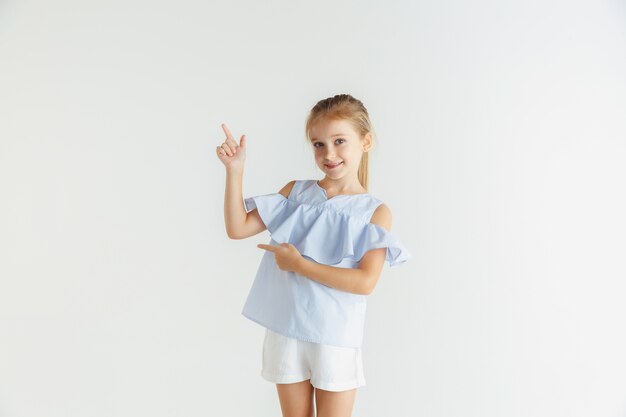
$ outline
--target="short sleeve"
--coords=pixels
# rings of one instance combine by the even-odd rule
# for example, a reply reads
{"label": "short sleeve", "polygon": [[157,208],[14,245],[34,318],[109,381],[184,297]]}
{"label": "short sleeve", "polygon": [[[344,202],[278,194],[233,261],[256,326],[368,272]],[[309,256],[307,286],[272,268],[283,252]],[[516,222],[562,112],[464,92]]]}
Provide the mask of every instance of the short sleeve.
{"label": "short sleeve", "polygon": [[412,256],[408,250],[398,239],[393,233],[376,224],[368,223],[354,243],[355,251],[355,256],[360,260],[368,251],[384,247],[387,248],[386,257],[390,267],[397,267],[409,260]]}
{"label": "short sleeve", "polygon": [[272,193],[263,195],[249,197],[244,199],[244,203],[246,212],[249,212],[256,208],[260,216],[268,231],[271,233],[287,218],[292,208],[288,203],[288,201],[281,193]]}

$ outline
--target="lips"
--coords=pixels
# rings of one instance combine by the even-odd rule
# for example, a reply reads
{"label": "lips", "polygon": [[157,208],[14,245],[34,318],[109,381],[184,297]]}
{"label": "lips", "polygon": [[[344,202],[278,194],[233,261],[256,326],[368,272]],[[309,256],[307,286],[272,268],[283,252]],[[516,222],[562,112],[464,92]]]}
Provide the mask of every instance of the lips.
{"label": "lips", "polygon": [[344,162],[341,162],[333,165],[325,164],[325,166],[331,169],[335,168],[342,164]]}

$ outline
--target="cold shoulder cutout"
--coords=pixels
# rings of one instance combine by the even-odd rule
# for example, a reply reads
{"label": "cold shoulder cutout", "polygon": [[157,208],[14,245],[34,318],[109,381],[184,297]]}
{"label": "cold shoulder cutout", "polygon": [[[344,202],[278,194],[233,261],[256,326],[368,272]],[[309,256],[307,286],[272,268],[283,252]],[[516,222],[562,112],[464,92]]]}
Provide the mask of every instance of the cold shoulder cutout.
{"label": "cold shoulder cutout", "polygon": [[[278,193],[282,195],[287,198],[293,188],[293,187],[295,184],[296,180],[291,180],[293,181],[289,181]],[[283,194],[283,189],[286,192],[284,193]]]}

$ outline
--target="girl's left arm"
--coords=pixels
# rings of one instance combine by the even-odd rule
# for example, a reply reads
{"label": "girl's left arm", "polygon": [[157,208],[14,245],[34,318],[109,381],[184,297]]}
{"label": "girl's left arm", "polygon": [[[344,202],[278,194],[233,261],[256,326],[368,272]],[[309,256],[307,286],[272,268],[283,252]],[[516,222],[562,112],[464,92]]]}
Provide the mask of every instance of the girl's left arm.
{"label": "girl's left arm", "polygon": [[358,267],[354,268],[344,268],[331,266],[314,262],[302,257],[298,261],[294,270],[295,272],[333,288],[344,291],[357,294],[368,295],[372,292],[377,282],[385,260],[386,252],[386,248],[378,248],[369,251],[364,255]]}

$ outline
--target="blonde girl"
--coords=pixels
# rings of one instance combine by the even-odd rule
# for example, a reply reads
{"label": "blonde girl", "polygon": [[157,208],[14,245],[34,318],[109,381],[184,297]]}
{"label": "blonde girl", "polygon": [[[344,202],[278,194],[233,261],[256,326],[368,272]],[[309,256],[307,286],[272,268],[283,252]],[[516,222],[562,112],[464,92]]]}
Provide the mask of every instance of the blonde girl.
{"label": "blonde girl", "polygon": [[231,239],[244,239],[268,229],[271,240],[257,246],[265,251],[242,312],[245,317],[266,328],[263,342],[261,376],[276,385],[283,417],[351,417],[357,388],[365,385],[361,348],[367,299],[377,285],[385,260],[392,268],[403,263],[412,256],[391,232],[392,216],[389,207],[368,192],[368,156],[373,144],[373,131],[367,110],[361,101],[345,93],[320,100],[310,111],[305,126],[306,139],[313,151],[315,162],[324,175],[322,179],[296,179],[285,184],[278,192],[243,198],[242,187],[247,138],[243,134],[238,144],[226,125],[221,124],[227,138],[215,151],[226,168],[226,183],[224,213],[226,232]]}

